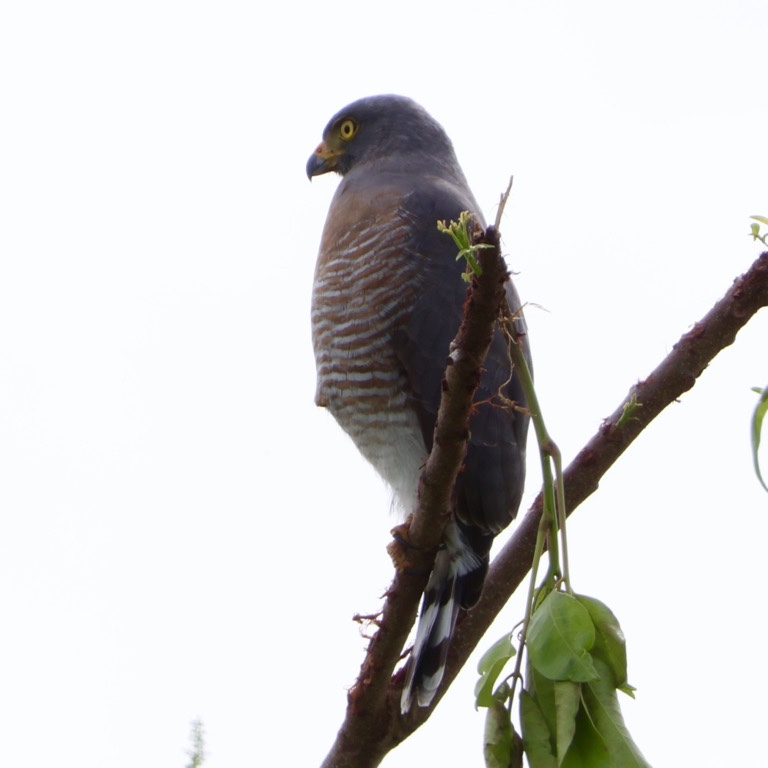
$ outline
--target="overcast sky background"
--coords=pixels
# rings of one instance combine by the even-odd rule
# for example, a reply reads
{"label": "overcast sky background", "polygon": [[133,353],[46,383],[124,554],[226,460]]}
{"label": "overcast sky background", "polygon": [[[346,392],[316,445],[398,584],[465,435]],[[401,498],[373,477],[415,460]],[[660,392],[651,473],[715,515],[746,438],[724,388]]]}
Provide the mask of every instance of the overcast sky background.
{"label": "overcast sky background", "polygon": [[[183,768],[191,720],[204,720],[210,767],[319,764],[333,740],[366,645],[351,615],[375,611],[390,580],[388,493],[326,413],[316,407],[308,309],[315,256],[335,177],[306,181],[304,165],[330,115],[359,96],[392,91],[416,98],[445,126],[488,219],[511,173],[516,181],[502,228],[507,255],[528,311],[538,390],[550,429],[569,461],[636,381],[645,376],[760,252],[747,236],[751,214],[768,215],[765,54],[768,8],[764,2],[400,2],[369,4],[135,2],[6,2],[0,11],[0,765],[12,767]],[[617,464],[569,524],[573,587],[608,602],[624,626],[636,701],[620,699],[633,737],[654,766],[754,765],[765,728],[765,538],[768,533],[768,498],[753,478],[748,437],[754,386],[768,384],[768,313],[762,312],[708,369],[693,391],[662,415]],[[395,768],[442,764],[480,766],[483,716],[472,709],[475,656],[428,724],[384,762]],[[522,617],[521,603],[513,600],[487,639],[485,647]],[[533,459],[523,510],[538,491],[539,473]]]}

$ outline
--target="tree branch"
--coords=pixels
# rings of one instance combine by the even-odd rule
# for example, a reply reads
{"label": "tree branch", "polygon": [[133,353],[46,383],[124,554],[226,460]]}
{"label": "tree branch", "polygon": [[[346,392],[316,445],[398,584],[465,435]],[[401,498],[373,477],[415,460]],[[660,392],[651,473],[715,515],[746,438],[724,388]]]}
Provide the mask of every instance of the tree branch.
{"label": "tree branch", "polygon": [[[406,717],[399,714],[399,699],[404,675],[391,675],[415,617],[417,605],[428,574],[420,569],[431,567],[448,512],[448,498],[466,448],[466,430],[470,404],[500,304],[498,266],[503,265],[498,248],[498,233],[490,227],[484,240],[496,248],[480,251],[484,275],[471,286],[463,321],[446,374],[434,446],[423,475],[420,490],[420,507],[411,525],[410,540],[420,550],[408,550],[409,564],[419,567],[397,572],[386,598],[380,627],[370,644],[358,681],[349,693],[347,713],[336,740],[322,768],[365,768],[379,765],[385,755],[425,722],[502,607],[525,577],[531,565],[542,499],[539,495],[505,547],[492,562],[479,603],[460,618],[450,650],[442,686],[429,708],[414,707]],[[689,389],[719,351],[733,343],[737,333],[761,307],[768,306],[768,250],[735,282],[720,301],[678,341],[671,352],[647,378],[630,389],[626,398],[565,470],[566,509],[570,513],[595,490],[602,476],[650,422],[668,405]],[[467,347],[470,338],[487,338],[484,347]],[[466,326],[478,334],[461,337]]]}
{"label": "tree branch", "polygon": [[[642,431],[669,405],[694,386],[696,380],[720,351],[733,343],[738,332],[760,308],[768,306],[768,251],[761,254],[746,273],[736,279],[723,298],[674,345],[673,349],[648,377],[631,388],[624,400],[602,424],[597,432],[581,450],[564,472],[566,508],[568,515],[596,490],[602,477]],[[457,628],[443,683],[445,689],[455,677],[496,616],[525,577],[531,565],[538,523],[542,509],[542,498],[539,494],[505,546],[497,555],[489,571],[480,600]],[[624,418],[628,405],[634,401],[638,404],[629,418]]]}
{"label": "tree branch", "polygon": [[466,452],[470,411],[494,329],[505,296],[506,266],[500,255],[498,230],[490,228],[475,233],[475,242],[492,246],[476,252],[483,277],[474,277],[468,290],[461,326],[451,348],[442,384],[442,395],[434,432],[433,447],[421,475],[419,487],[419,507],[408,525],[396,529],[399,537],[406,540],[404,545],[396,541],[388,548],[396,565],[395,577],[388,590],[376,633],[371,640],[357,680],[349,692],[346,716],[333,747],[323,763],[324,768],[338,768],[377,765],[384,755],[412,731],[403,732],[399,705],[402,675],[390,680],[416,616],[419,601],[426,586],[450,511],[449,503],[453,487]]}

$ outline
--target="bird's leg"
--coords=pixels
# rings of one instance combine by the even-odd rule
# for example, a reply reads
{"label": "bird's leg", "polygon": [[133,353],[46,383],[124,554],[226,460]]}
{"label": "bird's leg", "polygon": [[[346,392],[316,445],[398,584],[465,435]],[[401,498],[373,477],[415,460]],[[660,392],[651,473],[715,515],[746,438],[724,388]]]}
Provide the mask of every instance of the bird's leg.
{"label": "bird's leg", "polygon": [[413,515],[410,513],[405,521],[391,529],[391,533],[393,540],[387,545],[387,549],[396,571],[401,572],[409,569],[408,551],[414,547],[410,542],[409,530]]}
{"label": "bird's leg", "polygon": [[405,522],[391,529],[393,540],[386,547],[395,568],[399,572],[403,572],[413,574],[423,573],[429,570],[429,569],[414,564],[409,557],[409,552],[422,550],[410,542],[410,526],[413,515],[409,514]]}

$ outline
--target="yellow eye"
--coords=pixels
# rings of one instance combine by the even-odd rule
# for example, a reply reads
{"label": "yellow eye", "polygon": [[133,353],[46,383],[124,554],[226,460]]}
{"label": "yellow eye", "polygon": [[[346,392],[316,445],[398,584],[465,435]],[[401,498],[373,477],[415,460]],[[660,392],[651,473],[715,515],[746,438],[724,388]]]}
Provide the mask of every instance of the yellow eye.
{"label": "yellow eye", "polygon": [[339,124],[339,134],[341,139],[347,141],[352,139],[358,131],[358,124],[353,118],[346,118]]}

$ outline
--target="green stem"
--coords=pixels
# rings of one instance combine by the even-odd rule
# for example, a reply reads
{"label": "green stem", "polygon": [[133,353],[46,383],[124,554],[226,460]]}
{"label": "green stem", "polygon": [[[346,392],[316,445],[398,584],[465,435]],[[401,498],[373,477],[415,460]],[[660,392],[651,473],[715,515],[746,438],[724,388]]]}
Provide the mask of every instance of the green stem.
{"label": "green stem", "polygon": [[[543,511],[538,527],[522,629],[520,633],[519,648],[516,658],[510,701],[514,698],[517,683],[521,676],[523,652],[537,591],[537,574],[546,539],[548,539],[549,568],[544,583],[554,586],[560,576],[558,536],[558,524],[564,533],[564,497],[560,451],[548,433],[534,388],[532,376],[524,355],[515,338],[516,332],[510,317],[504,325],[508,337],[510,356],[524,392],[525,400],[538,441],[543,483]],[[563,577],[569,591],[567,548],[563,536]],[[555,479],[552,472],[552,461],[555,465],[555,474],[557,481],[557,501],[555,491]]]}
{"label": "green stem", "polygon": [[544,550],[544,544],[548,531],[549,525],[546,513],[540,517],[531,568],[531,576],[529,584],[523,623],[519,638],[519,647],[516,656],[511,693],[509,699],[510,703],[514,698],[517,683],[521,678],[521,670],[524,648],[534,604],[536,588],[536,579],[541,557]]}
{"label": "green stem", "polygon": [[[509,341],[510,355],[521,384],[532,423],[537,437],[542,465],[543,487],[543,505],[544,515],[551,515],[552,522],[556,521],[554,535],[550,537],[549,548],[551,566],[550,573],[560,573],[559,553],[557,543],[557,527],[559,527],[563,553],[562,576],[568,590],[570,591],[570,580],[565,523],[566,513],[564,499],[564,487],[562,473],[562,461],[559,449],[548,433],[533,383],[533,378],[524,355],[515,340],[516,332],[511,318],[507,318],[506,331]],[[553,478],[550,459],[554,462],[556,482]]]}
{"label": "green stem", "polygon": [[568,593],[572,593],[570,577],[568,547],[566,531],[566,521],[567,513],[565,503],[564,479],[562,465],[562,457],[559,448],[555,443],[551,443],[550,447],[552,460],[555,466],[556,487],[555,488],[557,517],[560,535],[562,550],[563,576]]}
{"label": "green stem", "polygon": [[554,480],[552,475],[551,458],[540,448],[540,456],[542,463],[543,488],[545,489],[543,500],[543,512],[542,517],[548,533],[547,544],[548,548],[549,566],[545,583],[556,585],[563,577],[560,565],[560,552],[558,536],[557,519],[554,490]]}

